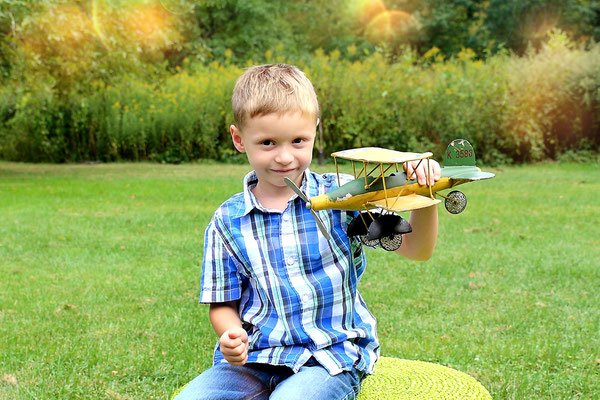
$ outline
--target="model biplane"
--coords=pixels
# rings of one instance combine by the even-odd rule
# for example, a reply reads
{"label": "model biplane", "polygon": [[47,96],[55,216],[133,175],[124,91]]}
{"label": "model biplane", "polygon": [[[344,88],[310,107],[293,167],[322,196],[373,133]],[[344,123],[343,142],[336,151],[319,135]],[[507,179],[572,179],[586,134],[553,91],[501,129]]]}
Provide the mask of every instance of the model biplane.
{"label": "model biplane", "polygon": [[[328,209],[337,209],[361,212],[348,224],[347,236],[357,236],[366,246],[375,246],[379,243],[384,250],[392,251],[397,250],[402,242],[402,235],[413,231],[409,223],[397,213],[433,206],[441,202],[437,197],[443,198],[446,209],[453,214],[461,213],[467,205],[466,195],[456,189],[445,195],[438,192],[461,184],[495,177],[493,173],[484,172],[475,166],[475,156],[472,146],[467,140],[458,139],[451,142],[447,148],[440,179],[432,185],[427,175],[427,185],[418,185],[414,171],[408,176],[401,168],[405,162],[418,161],[415,171],[422,162],[427,163],[426,174],[430,172],[429,161],[433,154],[429,152],[423,153],[402,152],[374,147],[351,149],[333,153],[339,187],[325,194],[309,198],[289,179],[285,178],[286,184],[304,201],[313,215],[322,234],[329,240],[329,234],[317,211]],[[340,186],[337,158],[351,160],[355,179]]]}

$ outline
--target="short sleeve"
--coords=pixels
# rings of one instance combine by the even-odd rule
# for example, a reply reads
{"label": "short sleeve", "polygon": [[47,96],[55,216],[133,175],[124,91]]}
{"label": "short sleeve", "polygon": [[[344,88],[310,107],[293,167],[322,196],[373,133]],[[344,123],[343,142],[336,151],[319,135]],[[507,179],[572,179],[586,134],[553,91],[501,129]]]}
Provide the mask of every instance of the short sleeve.
{"label": "short sleeve", "polygon": [[215,217],[205,231],[204,248],[204,255],[202,265],[202,275],[201,282],[200,303],[217,303],[238,300],[241,296],[241,282],[237,267],[233,258],[230,254],[224,239],[225,233]]}

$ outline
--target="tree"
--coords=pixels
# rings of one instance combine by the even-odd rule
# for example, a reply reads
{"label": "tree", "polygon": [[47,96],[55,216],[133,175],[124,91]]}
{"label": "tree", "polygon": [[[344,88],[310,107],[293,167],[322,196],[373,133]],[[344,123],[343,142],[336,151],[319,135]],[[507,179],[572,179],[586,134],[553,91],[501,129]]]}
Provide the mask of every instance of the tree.
{"label": "tree", "polygon": [[283,17],[288,8],[287,2],[273,2],[266,0],[248,0],[244,1],[230,0],[217,0],[213,1],[207,1],[195,7],[195,17],[200,36],[194,40],[206,41],[213,58],[222,60],[229,56],[236,62],[242,62],[249,59],[263,59],[265,51],[275,48],[279,44],[283,44],[287,52],[292,54],[297,51],[290,25]]}

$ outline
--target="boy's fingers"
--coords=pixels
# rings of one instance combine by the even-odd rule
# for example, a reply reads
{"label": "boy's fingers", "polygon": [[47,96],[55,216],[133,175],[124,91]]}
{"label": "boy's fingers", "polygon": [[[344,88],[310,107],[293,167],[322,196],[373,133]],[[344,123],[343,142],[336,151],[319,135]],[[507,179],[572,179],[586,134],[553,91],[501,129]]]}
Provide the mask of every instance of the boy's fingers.
{"label": "boy's fingers", "polygon": [[222,350],[225,358],[231,365],[243,365],[246,363],[248,356],[247,347],[247,343],[241,343],[237,348],[231,349]]}
{"label": "boy's fingers", "polygon": [[239,338],[242,342],[246,342],[248,341],[248,337],[247,333],[244,329],[240,328],[236,328],[236,329],[229,330],[229,338],[234,339]]}
{"label": "boy's fingers", "polygon": [[439,180],[441,175],[441,167],[439,163],[438,162],[434,162],[433,165],[434,175],[436,180]]}
{"label": "boy's fingers", "polygon": [[235,335],[234,334],[232,338],[231,332],[227,331],[220,337],[219,342],[222,348],[227,348],[229,349],[234,348],[238,346],[242,343],[241,339]]}
{"label": "boy's fingers", "polygon": [[247,354],[239,357],[231,357],[227,358],[226,356],[226,360],[232,365],[236,366],[243,365],[246,363],[247,359]]}
{"label": "boy's fingers", "polygon": [[424,185],[426,182],[426,176],[425,172],[423,168],[419,167],[420,168],[416,169],[416,173],[418,182],[420,185]]}
{"label": "boy's fingers", "polygon": [[248,343],[248,336],[245,330],[240,328],[236,328],[225,332],[222,336],[220,340],[221,351],[222,351],[224,355],[233,356],[238,356],[242,354],[247,351]]}
{"label": "boy's fingers", "polygon": [[223,342],[222,343],[223,346],[229,349],[233,349],[241,345],[242,344],[241,340],[237,339],[233,339],[235,340],[227,340]]}
{"label": "boy's fingers", "polygon": [[433,183],[435,183],[435,181],[439,180],[441,176],[441,168],[439,164],[440,163],[434,162],[432,166],[432,169],[434,181]]}
{"label": "boy's fingers", "polygon": [[418,177],[418,171],[412,163],[410,164],[409,165],[409,169],[410,173],[409,176],[413,179],[419,178]]}
{"label": "boy's fingers", "polygon": [[243,355],[245,354],[247,349],[247,345],[245,343],[241,343],[240,345],[233,349],[234,353],[237,355]]}
{"label": "boy's fingers", "polygon": [[247,333],[244,329],[240,328],[235,328],[237,329],[232,329],[228,331],[228,335],[230,339],[234,339],[238,338],[243,342],[247,342],[248,338]]}
{"label": "boy's fingers", "polygon": [[246,349],[246,345],[242,343],[242,344],[239,345],[235,347],[223,348],[220,350],[222,351],[224,355],[226,355],[230,357],[237,357],[241,356],[245,353]]}
{"label": "boy's fingers", "polygon": [[435,170],[435,166],[433,165],[431,165],[429,171],[429,177],[430,185],[434,185],[434,184],[436,180]]}
{"label": "boy's fingers", "polygon": [[441,171],[440,164],[433,160],[429,164],[429,170],[427,173],[427,165],[422,163],[416,168],[415,168],[417,164],[413,164],[413,162],[408,162],[402,165],[405,171],[409,180],[416,179],[420,185],[424,185],[427,183],[427,179],[429,179],[431,185],[435,184],[435,181],[439,180],[441,176]]}
{"label": "boy's fingers", "polygon": [[235,363],[237,363],[245,359],[245,355],[238,355],[224,354],[225,357],[228,362],[232,364]]}

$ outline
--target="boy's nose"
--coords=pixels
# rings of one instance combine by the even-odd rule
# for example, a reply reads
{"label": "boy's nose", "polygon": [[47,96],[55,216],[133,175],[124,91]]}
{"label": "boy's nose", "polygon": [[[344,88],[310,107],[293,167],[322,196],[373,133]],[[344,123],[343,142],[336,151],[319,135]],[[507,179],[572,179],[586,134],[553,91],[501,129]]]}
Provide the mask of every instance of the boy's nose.
{"label": "boy's nose", "polygon": [[275,159],[276,162],[284,165],[287,164],[291,163],[293,160],[293,156],[291,152],[285,149],[281,149],[278,153]]}

